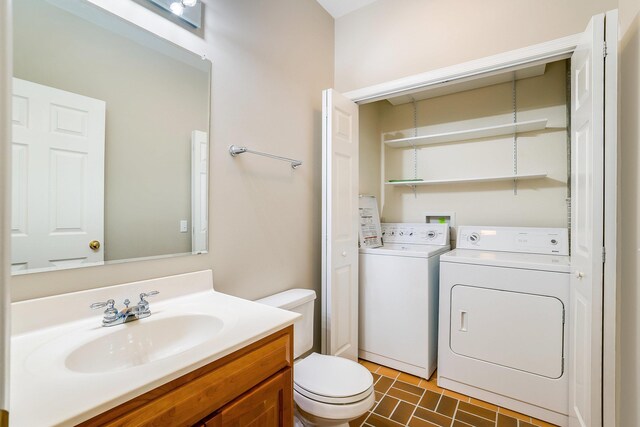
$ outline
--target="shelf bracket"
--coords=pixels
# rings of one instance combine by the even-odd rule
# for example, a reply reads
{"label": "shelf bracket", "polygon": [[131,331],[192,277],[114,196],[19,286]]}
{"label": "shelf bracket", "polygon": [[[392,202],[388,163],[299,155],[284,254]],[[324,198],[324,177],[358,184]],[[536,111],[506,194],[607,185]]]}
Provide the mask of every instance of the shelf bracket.
{"label": "shelf bracket", "polygon": [[[512,97],[513,119],[514,127],[517,122],[517,102],[516,79],[516,74],[514,70],[512,80]],[[517,142],[518,136],[517,132],[514,132],[513,137],[513,175],[516,176],[518,175],[518,147]],[[513,191],[515,197],[518,193],[518,182],[517,178],[514,178],[513,183]]]}
{"label": "shelf bracket", "polygon": [[[418,131],[417,104],[415,98],[412,97],[413,113],[414,137],[416,139],[418,135]],[[414,140],[412,140],[414,160],[414,179],[417,179],[417,156],[418,154],[416,145]],[[412,186],[414,197],[414,199],[417,199],[417,190],[415,185]]]}

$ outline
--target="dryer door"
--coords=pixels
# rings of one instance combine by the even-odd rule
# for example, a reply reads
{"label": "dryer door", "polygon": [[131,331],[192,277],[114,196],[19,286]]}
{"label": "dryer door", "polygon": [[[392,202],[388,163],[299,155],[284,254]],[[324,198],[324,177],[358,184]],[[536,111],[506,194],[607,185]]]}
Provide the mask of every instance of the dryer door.
{"label": "dryer door", "polygon": [[458,354],[491,363],[551,378],[560,378],[563,372],[563,358],[564,304],[558,299],[553,297],[459,285],[455,285],[451,291],[450,347],[452,351]]}

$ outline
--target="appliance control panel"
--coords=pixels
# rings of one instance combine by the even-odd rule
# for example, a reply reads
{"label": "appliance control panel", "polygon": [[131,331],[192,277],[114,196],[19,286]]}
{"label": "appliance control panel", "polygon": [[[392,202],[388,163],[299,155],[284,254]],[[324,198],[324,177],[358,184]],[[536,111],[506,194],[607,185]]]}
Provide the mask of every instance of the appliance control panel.
{"label": "appliance control panel", "polygon": [[441,245],[439,246],[449,245],[449,224],[406,223],[381,223],[383,243],[390,243],[417,244],[432,245]]}
{"label": "appliance control panel", "polygon": [[462,249],[473,249],[491,251],[497,251],[540,254],[569,255],[569,245],[568,230],[564,228],[541,228],[507,227],[458,226],[457,243],[456,247]]}

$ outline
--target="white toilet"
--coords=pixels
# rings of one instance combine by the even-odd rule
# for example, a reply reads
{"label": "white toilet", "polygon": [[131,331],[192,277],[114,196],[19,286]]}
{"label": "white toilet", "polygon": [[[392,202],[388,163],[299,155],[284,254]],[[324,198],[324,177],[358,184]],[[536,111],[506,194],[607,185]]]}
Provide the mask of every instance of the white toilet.
{"label": "white toilet", "polygon": [[293,289],[255,301],[264,304],[299,313],[303,316],[294,323],[294,392],[296,425],[313,426],[348,426],[348,422],[366,413],[374,405],[373,377],[369,371],[358,363],[344,358],[312,353],[303,359],[299,357],[313,347],[313,328],[315,291],[304,289]]}

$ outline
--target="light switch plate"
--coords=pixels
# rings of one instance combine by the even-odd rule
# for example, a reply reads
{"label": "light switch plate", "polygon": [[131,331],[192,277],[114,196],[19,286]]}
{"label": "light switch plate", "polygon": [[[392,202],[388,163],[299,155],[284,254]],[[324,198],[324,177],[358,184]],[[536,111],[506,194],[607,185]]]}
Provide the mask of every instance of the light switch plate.
{"label": "light switch plate", "polygon": [[186,220],[180,220],[179,224],[179,228],[181,233],[185,233],[188,232],[188,221]]}

